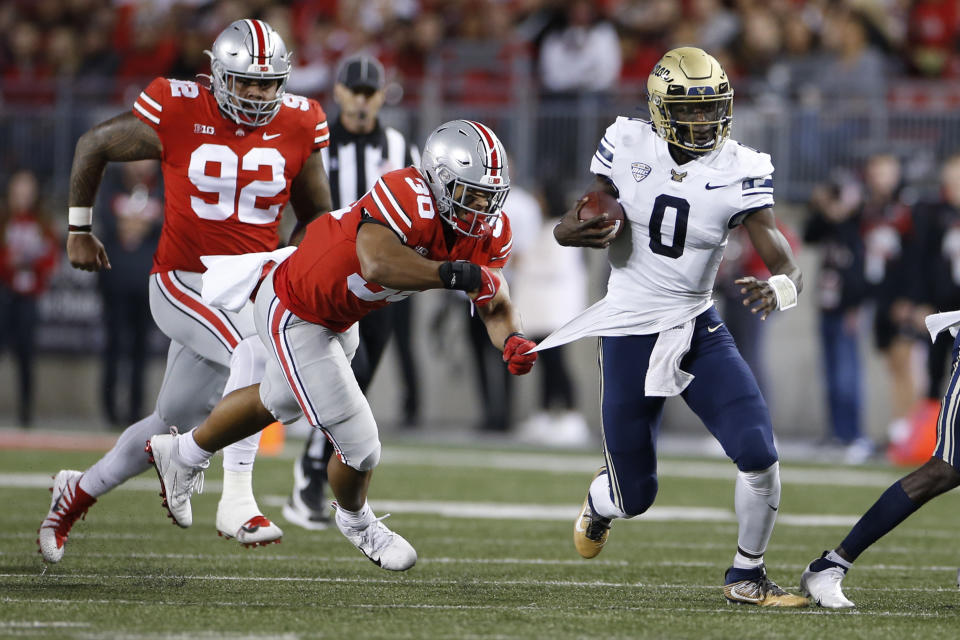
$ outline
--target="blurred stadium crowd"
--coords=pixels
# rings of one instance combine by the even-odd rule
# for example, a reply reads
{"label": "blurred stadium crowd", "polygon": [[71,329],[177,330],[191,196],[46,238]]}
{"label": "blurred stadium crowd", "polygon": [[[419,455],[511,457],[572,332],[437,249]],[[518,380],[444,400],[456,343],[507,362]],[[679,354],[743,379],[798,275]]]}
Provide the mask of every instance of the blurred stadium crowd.
{"label": "blurred stadium crowd", "polygon": [[[10,132],[13,150],[0,165],[0,178],[25,164],[51,171],[54,193],[61,194],[68,167],[61,160],[92,118],[77,116],[77,110],[128,106],[147,81],[157,76],[190,79],[210,68],[204,51],[223,27],[239,17],[258,16],[273,25],[293,50],[295,67],[287,90],[327,101],[338,60],[360,49],[378,57],[388,69],[387,104],[402,112],[403,126],[416,139],[438,121],[473,110],[469,115],[490,122],[512,147],[534,148],[547,162],[534,167],[535,161],[520,152],[515,166],[523,177],[570,176],[570,152],[587,159],[603,126],[616,113],[634,113],[644,103],[645,79],[662,52],[679,44],[700,46],[714,54],[730,75],[737,93],[737,108],[774,109],[791,130],[784,137],[764,114],[737,118],[737,138],[778,157],[781,195],[803,200],[831,163],[869,154],[862,144],[888,135],[888,107],[914,117],[902,127],[913,128],[909,143],[939,138],[936,156],[949,154],[948,145],[960,141],[960,130],[954,125],[949,135],[932,135],[915,117],[917,110],[941,113],[960,105],[960,87],[946,80],[960,76],[960,7],[947,0],[455,0],[291,0],[11,0],[0,5],[0,105],[9,121],[35,108],[57,109],[59,131],[48,146],[61,146],[56,154],[16,149],[51,133],[27,131],[28,122]],[[907,171],[934,178],[929,157],[925,167]],[[548,160],[564,156],[563,168]]]}
{"label": "blurred stadium crowd", "polygon": [[[847,366],[856,356],[856,342],[873,318],[875,343],[890,370],[891,418],[902,430],[923,397],[938,398],[947,354],[942,344],[932,351],[927,376],[913,355],[922,343],[922,314],[934,308],[960,308],[960,245],[951,231],[960,220],[960,144],[960,4],[954,0],[370,0],[8,0],[0,5],[0,184],[6,185],[0,230],[14,228],[8,223],[30,209],[42,223],[34,230],[35,260],[44,270],[39,283],[17,292],[13,266],[3,270],[4,291],[35,299],[42,293],[50,272],[48,239],[64,218],[65,185],[75,140],[91,123],[129,108],[138,92],[155,76],[189,79],[210,69],[204,52],[224,27],[237,18],[260,17],[279,31],[295,55],[288,91],[313,97],[328,105],[336,67],[342,56],[361,50],[377,55],[388,71],[388,116],[420,142],[420,134],[449,117],[475,117],[491,124],[506,141],[522,184],[539,196],[545,218],[561,214],[582,185],[599,135],[616,114],[636,114],[650,70],[665,50],[684,43],[705,48],[725,66],[736,91],[734,137],[772,153],[777,167],[778,201],[808,205],[791,219],[795,241],[820,246],[820,281],[807,297],[818,310],[829,410],[837,423],[824,434],[848,446],[858,442],[867,455],[873,450],[860,427],[845,431],[836,425],[863,423],[863,370]],[[76,338],[101,324],[103,308],[68,292],[94,286],[62,266],[52,284],[60,293],[40,308],[41,345],[55,352],[73,344],[98,347],[100,342]],[[132,231],[120,229],[117,242],[132,242],[144,266],[159,223],[156,168],[137,176],[116,174],[106,184],[111,194],[129,197],[114,208],[153,212]],[[764,384],[764,331],[748,318],[738,342]],[[738,251],[734,235],[725,265],[731,278],[750,270],[754,257]],[[121,285],[100,284],[105,302]],[[36,308],[15,322],[36,325]],[[130,292],[143,288],[134,267]],[[20,412],[20,422],[30,422],[29,402]],[[113,326],[130,325],[118,315]]]}
{"label": "blurred stadium crowd", "polygon": [[[37,86],[47,79],[109,77],[121,86],[157,76],[188,78],[207,70],[206,49],[223,26],[240,17],[259,16],[275,27],[297,54],[290,90],[314,96],[328,91],[333,67],[343,55],[362,48],[380,57],[403,87],[414,87],[429,71],[431,59],[449,45],[475,55],[465,91],[469,99],[498,99],[497,92],[478,91],[496,68],[507,71],[514,56],[539,58],[541,85],[546,91],[609,89],[619,83],[642,83],[663,51],[680,43],[697,45],[713,53],[725,67],[738,88],[758,82],[783,91],[806,84],[816,84],[822,91],[878,93],[888,75],[950,79],[960,76],[960,53],[957,49],[960,15],[957,3],[947,0],[598,0],[593,2],[562,0],[291,0],[8,0],[0,8],[0,64],[3,68],[4,100],[40,100],[51,97]],[[602,65],[614,71],[597,78],[551,68],[568,54],[588,58],[603,53]],[[841,77],[824,70],[848,69]]]}

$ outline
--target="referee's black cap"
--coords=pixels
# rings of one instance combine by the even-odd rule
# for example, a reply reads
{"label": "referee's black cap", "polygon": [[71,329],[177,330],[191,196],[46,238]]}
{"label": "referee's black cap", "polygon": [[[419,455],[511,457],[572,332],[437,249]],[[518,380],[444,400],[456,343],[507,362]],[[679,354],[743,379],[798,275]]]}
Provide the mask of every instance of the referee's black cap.
{"label": "referee's black cap", "polygon": [[348,57],[341,61],[337,75],[337,82],[345,86],[352,91],[363,89],[378,91],[383,88],[385,74],[383,66],[375,57],[365,54],[357,54]]}

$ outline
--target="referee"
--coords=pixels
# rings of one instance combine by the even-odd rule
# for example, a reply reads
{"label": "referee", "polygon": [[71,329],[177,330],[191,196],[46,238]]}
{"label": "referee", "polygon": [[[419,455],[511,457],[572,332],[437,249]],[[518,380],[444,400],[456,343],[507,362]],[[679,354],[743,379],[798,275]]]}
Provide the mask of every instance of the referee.
{"label": "referee", "polygon": [[[340,110],[330,130],[330,146],[321,150],[328,175],[334,210],[352,204],[369,190],[384,173],[412,165],[419,165],[420,157],[416,146],[408,143],[403,134],[393,128],[381,124],[377,116],[384,103],[384,68],[376,58],[361,53],[344,59],[338,69],[333,97]],[[391,335],[396,333],[401,362],[404,391],[404,420],[408,425],[415,420],[418,411],[417,374],[410,341],[411,302],[407,299],[368,314],[359,322],[360,342],[351,366],[362,391],[366,391]],[[324,494],[327,464],[334,450],[320,430],[314,429],[303,453],[295,463],[293,492],[282,510],[284,518],[293,524],[309,529],[325,529],[330,521]]]}

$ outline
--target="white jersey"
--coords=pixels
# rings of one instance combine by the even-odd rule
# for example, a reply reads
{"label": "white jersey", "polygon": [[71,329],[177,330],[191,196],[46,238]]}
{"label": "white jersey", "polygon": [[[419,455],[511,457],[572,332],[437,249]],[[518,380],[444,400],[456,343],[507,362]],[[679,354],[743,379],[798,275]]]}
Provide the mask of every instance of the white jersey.
{"label": "white jersey", "polygon": [[540,344],[545,349],[588,335],[631,335],[659,333],[695,317],[713,305],[712,294],[715,278],[730,231],[751,212],[774,205],[771,157],[729,139],[718,149],[680,166],[672,159],[666,142],[657,135],[649,121],[620,116],[606,131],[591,162],[591,172],[611,178],[618,191],[629,225],[609,250],[611,269],[606,297]]}

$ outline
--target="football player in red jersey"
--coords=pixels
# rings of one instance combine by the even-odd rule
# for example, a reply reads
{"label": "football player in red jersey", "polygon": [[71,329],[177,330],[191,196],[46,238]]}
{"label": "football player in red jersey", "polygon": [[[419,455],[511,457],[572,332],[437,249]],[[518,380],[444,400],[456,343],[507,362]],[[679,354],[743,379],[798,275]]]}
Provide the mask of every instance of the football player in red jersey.
{"label": "football player in red jersey", "polygon": [[[125,429],[113,449],[85,472],[61,470],[55,478],[51,508],[39,531],[39,546],[45,561],[59,562],[72,524],[103,494],[149,467],[143,442],[173,425],[194,425],[202,421],[224,393],[259,382],[268,356],[255,332],[252,303],[232,313],[207,306],[199,296],[203,255],[238,254],[276,249],[280,240],[277,232],[281,210],[290,202],[299,222],[292,241],[299,240],[308,221],[330,209],[330,191],[319,150],[328,144],[327,116],[315,101],[285,92],[291,59],[279,34],[261,20],[237,20],[225,29],[212,45],[210,88],[196,82],[157,78],[138,96],[132,111],[92,127],[77,143],[70,182],[68,256],[73,267],[90,271],[110,268],[109,258],[91,226],[91,210],[106,162],[161,158],[165,192],[164,222],[149,284],[151,312],[160,329],[171,339],[164,379],[153,414]],[[252,492],[252,467],[260,435],[252,435],[224,452],[224,489],[217,513],[218,533],[248,546],[278,541],[283,532],[260,512]]]}
{"label": "football player in red jersey", "polygon": [[[340,531],[372,561],[387,570],[405,570],[417,561],[413,546],[376,519],[366,500],[371,475],[380,458],[380,442],[374,417],[349,365],[358,343],[357,321],[371,311],[425,289],[444,288],[468,291],[495,345],[502,348],[505,365],[515,376],[527,373],[535,362],[534,343],[521,334],[519,320],[500,272],[509,257],[512,241],[509,221],[500,211],[510,187],[503,146],[490,129],[480,123],[458,120],[441,125],[426,141],[420,165],[387,173],[358,202],[311,222],[298,249],[263,279],[256,294],[255,313],[258,335],[274,356],[268,362],[262,383],[235,391],[224,398],[200,427],[184,435],[156,435],[149,444],[171,518],[191,521],[190,495],[212,452],[263,428],[275,419],[288,424],[303,415],[329,439],[338,454],[328,468],[329,482],[337,501],[336,522]],[[223,273],[233,275],[243,258],[226,258],[204,276],[204,297],[219,295],[207,287]],[[253,282],[263,273],[259,263],[248,267]]]}

